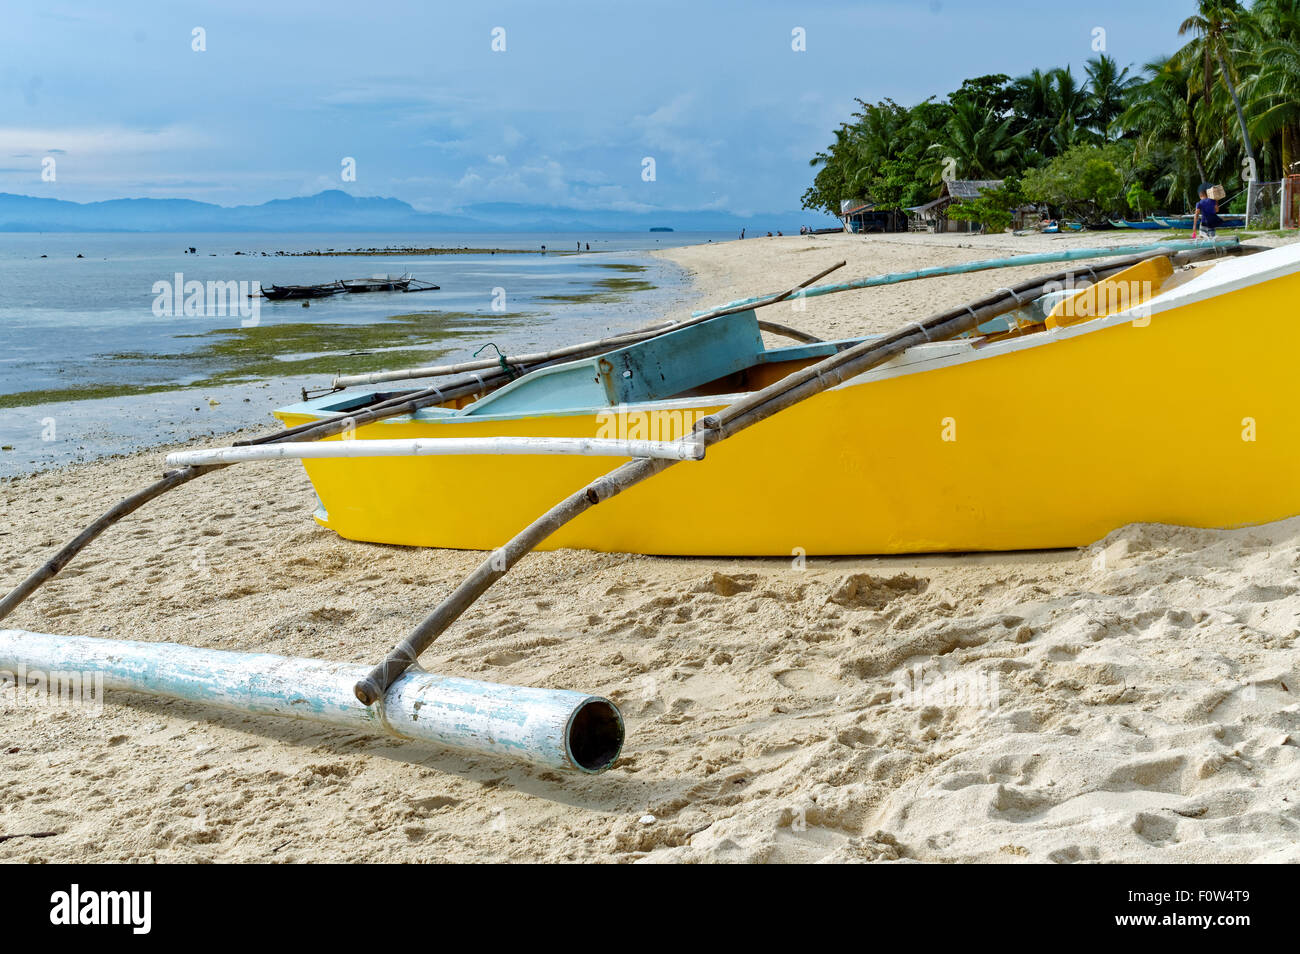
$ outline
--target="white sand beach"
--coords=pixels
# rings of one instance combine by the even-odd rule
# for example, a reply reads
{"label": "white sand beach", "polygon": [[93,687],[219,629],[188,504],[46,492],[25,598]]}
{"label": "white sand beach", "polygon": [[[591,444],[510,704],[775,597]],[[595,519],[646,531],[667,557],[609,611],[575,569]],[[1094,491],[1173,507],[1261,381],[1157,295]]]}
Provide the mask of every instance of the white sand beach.
{"label": "white sand beach", "polygon": [[[0,690],[0,861],[551,861],[1300,862],[1300,518],[1248,530],[1214,531],[1131,525],[1080,551],[790,561],[663,558],[567,551],[531,554],[421,657],[427,670],[487,680],[598,692],[621,705],[629,734],[622,758],[603,776],[578,776],[285,720],[241,716],[144,696],[113,695],[102,713],[18,706],[12,685]],[[406,549],[345,541],[311,521],[315,498],[300,465],[289,462],[228,468],[187,485],[120,523],[0,626],[371,663],[379,658],[482,559],[479,553]],[[788,287],[843,257],[849,264],[830,280],[1133,237],[1109,233],[1062,236],[797,236],[688,247],[660,253],[690,269],[699,295],[673,318],[693,308]],[[157,477],[166,449],[154,449],[0,484],[0,588],[7,590],[117,499]],[[889,329],[1046,270],[1041,266],[925,281],[831,296],[773,309],[772,318],[828,338]]]}

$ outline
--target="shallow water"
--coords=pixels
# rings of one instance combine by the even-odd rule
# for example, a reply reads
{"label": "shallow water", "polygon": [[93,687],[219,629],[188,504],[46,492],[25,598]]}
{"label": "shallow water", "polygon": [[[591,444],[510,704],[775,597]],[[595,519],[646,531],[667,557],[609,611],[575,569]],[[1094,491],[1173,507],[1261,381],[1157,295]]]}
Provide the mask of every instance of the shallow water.
{"label": "shallow water", "polygon": [[[295,399],[302,385],[326,385],[331,375],[374,366],[405,366],[415,350],[440,361],[464,358],[490,340],[509,353],[583,340],[651,322],[691,294],[679,268],[646,254],[649,250],[733,237],[701,233],[605,234],[600,236],[415,234],[252,234],[0,233],[0,406],[0,457],[0,477],[270,421],[266,409]],[[406,271],[441,288],[416,294],[346,294],[310,302],[242,302],[244,313],[212,308],[191,317],[159,310],[158,282],[177,288],[190,281],[304,284]],[[387,247],[527,248],[529,254],[409,256],[275,256],[275,252]],[[183,388],[196,382],[202,386],[177,393],[126,394],[141,387]],[[579,241],[591,243],[591,254],[564,254]],[[403,326],[386,319],[415,313],[422,317]],[[549,254],[532,253],[545,243]]]}

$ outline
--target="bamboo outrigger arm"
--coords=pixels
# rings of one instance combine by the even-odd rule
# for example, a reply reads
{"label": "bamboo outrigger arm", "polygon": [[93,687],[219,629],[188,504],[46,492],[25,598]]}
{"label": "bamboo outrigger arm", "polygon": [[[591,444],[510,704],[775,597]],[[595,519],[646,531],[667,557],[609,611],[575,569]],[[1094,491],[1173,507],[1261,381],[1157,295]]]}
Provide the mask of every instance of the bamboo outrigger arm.
{"label": "bamboo outrigger arm", "polygon": [[[798,293],[800,298],[810,298],[852,290],[871,288],[936,277],[944,277],[1000,268],[1019,267],[1120,256],[1162,254],[1208,250],[1232,250],[1239,247],[1239,239],[1236,235],[1208,241],[1199,240],[1170,240],[1106,248],[1082,248],[973,261],[933,267],[909,272],[888,273],[840,283],[809,287]],[[765,300],[766,295],[753,298],[740,299],[718,306],[718,310],[749,308]]]}
{"label": "bamboo outrigger arm", "polygon": [[[1177,240],[1106,248],[1086,248],[974,261],[913,271],[870,276],[847,282],[817,286],[811,284],[844,265],[844,260],[789,291],[736,300],[706,311],[697,312],[687,321],[657,325],[624,335],[545,353],[459,363],[335,377],[332,384],[333,389],[486,370],[517,362],[521,365],[550,356],[578,356],[582,349],[597,345],[608,345],[610,350],[631,344],[708,319],[777,303],[792,297],[807,298],[931,278],[965,274],[992,269],[1121,256],[1190,251],[1201,249],[1233,249],[1239,244],[1236,235],[1212,241]],[[760,329],[807,343],[814,343],[822,339],[774,322],[760,321]]]}
{"label": "bamboo outrigger arm", "polygon": [[[910,324],[886,336],[870,339],[797,371],[699,421],[689,436],[709,447],[777,413],[886,362],[915,345],[949,339],[966,332],[1043,294],[1046,289],[1075,281],[1074,269],[998,290],[993,295]],[[368,706],[383,698],[389,686],[498,579],[548,537],[588,509],[664,471],[676,462],[662,459],[641,459],[619,466],[558,503],[485,560],[354,688],[358,699]],[[1100,280],[1148,258],[1167,254],[1168,249],[1146,249],[1141,253],[1086,269],[1089,279]],[[1229,246],[1200,245],[1171,256],[1181,262],[1225,253]]]}
{"label": "bamboo outrigger arm", "polygon": [[[718,317],[778,303],[795,296],[818,280],[846,265],[846,260],[841,260],[790,289],[749,300],[743,305],[735,303],[697,313],[687,320],[664,322],[623,334],[540,353],[512,356],[446,365],[411,368],[357,375],[335,377],[331,383],[334,389],[427,377],[436,377],[487,370],[513,368],[522,369],[527,365],[567,358],[572,359],[612,350],[652,338]],[[821,340],[778,324],[760,321],[760,328],[804,340]]]}
{"label": "bamboo outrigger arm", "polygon": [[[443,388],[431,387],[383,401],[368,407],[237,443],[235,447],[322,440],[373,422],[413,412],[427,406],[441,404],[493,390],[523,373],[551,363],[598,354],[621,347],[625,340],[615,338],[587,343],[583,345],[547,353],[536,364],[505,368],[489,361],[484,373],[473,372],[471,378],[448,383]],[[45,583],[59,573],[80,552],[111,526],[154,499],[205,474],[230,464],[200,465],[165,473],[161,479],[120,502],[100,516],[0,601],[0,620],[4,619]],[[656,325],[642,332],[641,340],[713,318],[758,306],[723,308],[688,321]],[[845,264],[842,260],[785,292],[767,297],[763,303],[773,304],[786,299]]]}

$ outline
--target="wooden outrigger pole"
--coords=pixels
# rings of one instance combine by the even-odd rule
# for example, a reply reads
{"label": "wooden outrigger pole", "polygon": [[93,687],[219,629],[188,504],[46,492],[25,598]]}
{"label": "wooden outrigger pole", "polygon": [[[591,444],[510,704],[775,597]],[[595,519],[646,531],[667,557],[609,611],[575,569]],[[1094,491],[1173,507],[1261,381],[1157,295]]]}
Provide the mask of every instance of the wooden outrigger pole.
{"label": "wooden outrigger pole", "polygon": [[[530,366],[488,360],[434,368],[424,368],[386,374],[402,377],[425,377],[472,371],[473,380],[457,380],[441,388],[431,387],[384,401],[364,409],[241,442],[237,446],[324,439],[369,423],[493,389],[526,372],[556,360],[565,360],[597,354],[720,316],[776,303],[797,295],[806,297],[952,274],[1054,261],[1109,257],[1124,251],[1151,254],[1166,252],[1221,252],[1238,247],[1236,236],[1211,242],[1175,241],[1111,249],[1074,249],[1061,252],[973,262],[910,273],[898,273],[809,289],[813,282],[844,265],[843,260],[783,293],[729,303],[684,322],[659,324],[636,333],[526,357],[540,359]],[[217,464],[168,472],[158,481],[121,501],[94,521],[0,601],[1,621],[43,584],[58,574],[74,557],[111,526],[153,500],[190,481],[229,464]]]}
{"label": "wooden outrigger pole", "polygon": [[[480,683],[410,671],[422,651],[518,561],[561,526],[597,504],[683,460],[697,460],[706,448],[894,357],[914,345],[951,338],[1040,296],[1048,287],[1074,278],[1072,270],[1003,289],[991,296],[838,352],[704,418],[680,444],[690,453],[655,447],[660,456],[636,458],[566,498],[494,553],[371,671],[346,664],[177,646],[0,630],[0,670],[10,665],[24,671],[61,667],[100,675],[106,687],[156,693],[255,713],[298,717],[356,728],[372,728],[478,752],[507,752],[540,764],[598,773],[613,764],[623,740],[623,723],[616,707],[600,697]],[[489,388],[492,380],[517,376],[505,368],[459,383],[443,391],[431,389],[242,444],[248,448],[300,438],[314,440],[432,403],[446,403],[458,388],[474,394]],[[115,506],[0,602],[0,619],[114,522],[167,491],[226,463],[185,467]],[[1147,258],[1171,251],[1170,244],[1146,246],[1145,253],[1086,270],[1095,282]],[[740,305],[727,306],[668,329],[786,299],[815,279],[783,294]],[[1223,252],[1229,243],[1201,244],[1174,257],[1185,260]],[[353,680],[351,701],[346,698],[346,682]]]}
{"label": "wooden outrigger pole", "polygon": [[[1031,279],[974,302],[948,310],[884,336],[870,339],[797,371],[697,422],[687,441],[693,440],[706,448],[797,404],[886,362],[917,344],[947,340],[977,328],[984,322],[1018,308],[1055,287],[1073,282],[1076,273],[1073,269],[1042,278]],[[488,557],[355,687],[357,698],[368,706],[382,699],[389,686],[500,577],[553,533],[594,506],[664,471],[678,461],[662,459],[636,459],[611,471],[561,501]],[[1093,281],[1118,273],[1145,259],[1168,254],[1167,242],[1163,248],[1141,247],[1145,252],[1086,269]],[[1189,248],[1170,256],[1182,262],[1225,252],[1236,242]],[[723,307],[753,307],[744,303]]]}
{"label": "wooden outrigger pole", "polygon": [[[529,371],[555,362],[600,354],[714,318],[748,308],[721,308],[682,322],[657,324],[640,332],[595,341],[527,357],[538,359],[525,365],[508,365],[508,359],[473,363],[472,369],[464,365],[451,367],[472,372],[472,377],[446,384],[443,388],[430,387],[322,421],[312,422],[247,441],[237,442],[235,446],[246,446],[322,440],[380,420],[414,412],[422,408],[490,391]],[[0,601],[1,621],[41,586],[59,573],[73,558],[111,526],[153,500],[205,474],[231,464],[215,463],[168,472],[159,480],[119,502],[93,522]],[[764,302],[770,304],[785,300],[846,263],[842,260],[783,293],[767,296]],[[439,373],[453,373],[443,368]]]}

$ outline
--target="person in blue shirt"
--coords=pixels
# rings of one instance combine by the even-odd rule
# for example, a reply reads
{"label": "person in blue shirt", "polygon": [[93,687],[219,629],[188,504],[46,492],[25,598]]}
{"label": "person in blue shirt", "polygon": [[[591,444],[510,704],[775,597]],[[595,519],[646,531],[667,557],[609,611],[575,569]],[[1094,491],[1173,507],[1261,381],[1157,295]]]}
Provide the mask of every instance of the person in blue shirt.
{"label": "person in blue shirt", "polygon": [[1209,238],[1215,238],[1217,229],[1222,225],[1222,220],[1218,214],[1218,202],[1207,194],[1213,186],[1202,184],[1199,190],[1199,200],[1196,205],[1193,217],[1193,237],[1198,236],[1202,230]]}

